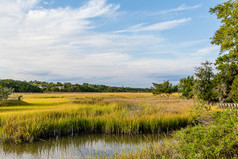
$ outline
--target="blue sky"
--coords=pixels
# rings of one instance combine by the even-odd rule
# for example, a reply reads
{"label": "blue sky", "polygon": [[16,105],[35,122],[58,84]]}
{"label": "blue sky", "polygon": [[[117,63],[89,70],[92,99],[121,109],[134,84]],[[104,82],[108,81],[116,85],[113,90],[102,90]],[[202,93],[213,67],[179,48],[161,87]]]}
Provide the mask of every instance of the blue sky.
{"label": "blue sky", "polygon": [[178,82],[180,78],[185,77],[194,73],[194,67],[199,66],[201,62],[208,60],[212,62],[219,56],[219,47],[210,44],[210,39],[219,27],[220,23],[214,15],[210,15],[209,8],[225,1],[209,0],[192,1],[190,0],[169,0],[165,1],[159,0],[7,0],[0,0],[0,79],[10,78],[18,80],[36,80],[57,82],[56,81],[64,82],[101,84],[117,86],[144,87],[150,87],[153,82],[159,83],[165,80],[169,80],[174,83]]}

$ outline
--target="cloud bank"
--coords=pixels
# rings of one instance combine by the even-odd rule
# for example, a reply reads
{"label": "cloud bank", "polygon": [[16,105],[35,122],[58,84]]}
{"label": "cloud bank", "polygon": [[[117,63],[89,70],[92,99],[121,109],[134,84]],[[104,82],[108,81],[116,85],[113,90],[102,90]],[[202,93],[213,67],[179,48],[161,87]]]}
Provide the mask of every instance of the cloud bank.
{"label": "cloud bank", "polygon": [[[166,54],[170,57],[169,51],[164,51],[168,45],[168,41],[157,32],[172,29],[185,24],[192,20],[191,17],[160,22],[152,24],[143,23],[132,26],[123,30],[117,30],[110,32],[103,32],[97,31],[98,26],[97,19],[103,19],[103,21],[108,21],[119,13],[120,4],[111,4],[104,0],[90,0],[82,6],[75,8],[68,7],[47,9],[40,5],[42,0],[0,0],[0,78],[11,78],[21,80],[67,81],[80,83],[85,82],[120,86],[147,87],[156,80],[158,73],[162,76],[188,72],[197,64],[196,57],[188,62],[189,57],[173,59],[170,60],[157,57],[157,55]],[[185,6],[181,6],[175,10],[193,9]],[[157,74],[154,78],[150,75]],[[192,8],[197,8],[197,5]]]}

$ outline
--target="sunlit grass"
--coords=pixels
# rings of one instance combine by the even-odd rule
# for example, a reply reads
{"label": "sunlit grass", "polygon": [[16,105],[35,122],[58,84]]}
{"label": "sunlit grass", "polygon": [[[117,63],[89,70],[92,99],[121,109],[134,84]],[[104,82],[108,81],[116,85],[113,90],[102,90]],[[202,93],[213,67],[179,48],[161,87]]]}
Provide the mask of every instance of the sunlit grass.
{"label": "sunlit grass", "polygon": [[160,133],[184,127],[191,122],[188,109],[194,104],[195,101],[179,99],[178,94],[173,94],[170,98],[166,98],[158,96],[154,96],[150,93],[53,93],[48,94],[23,94],[23,100],[27,105],[5,106],[0,107],[0,140],[3,142],[13,142],[17,143],[24,142],[32,142],[41,138],[45,138],[58,135],[72,135],[76,133],[101,133],[124,134]]}

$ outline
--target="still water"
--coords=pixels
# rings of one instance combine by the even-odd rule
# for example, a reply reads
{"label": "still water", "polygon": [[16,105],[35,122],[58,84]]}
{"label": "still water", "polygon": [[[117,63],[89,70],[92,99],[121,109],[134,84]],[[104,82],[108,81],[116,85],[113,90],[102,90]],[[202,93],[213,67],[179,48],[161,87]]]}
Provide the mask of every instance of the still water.
{"label": "still water", "polygon": [[76,159],[80,158],[84,159],[89,158],[96,158],[96,157],[100,158],[104,156],[108,156],[112,157],[113,155],[122,153],[133,152],[137,151],[151,145],[152,144],[156,144],[162,141],[162,137],[158,135],[99,135],[94,134],[92,135],[81,135],[70,137],[51,138],[51,139],[35,142],[31,144],[19,144],[21,145],[10,144],[0,145],[0,158],[7,159],[68,159]]}

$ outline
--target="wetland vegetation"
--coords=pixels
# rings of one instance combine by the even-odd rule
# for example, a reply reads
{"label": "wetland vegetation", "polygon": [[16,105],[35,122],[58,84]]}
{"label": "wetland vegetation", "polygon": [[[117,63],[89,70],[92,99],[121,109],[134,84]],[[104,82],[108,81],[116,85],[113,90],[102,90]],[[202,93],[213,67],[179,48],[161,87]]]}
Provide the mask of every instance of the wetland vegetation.
{"label": "wetland vegetation", "polygon": [[119,134],[140,134],[153,133],[153,134],[166,132],[184,127],[191,123],[191,119],[188,110],[194,104],[193,100],[189,100],[179,99],[177,94],[175,94],[169,98],[163,98],[158,96],[154,96],[150,93],[71,93],[67,94],[24,94],[23,102],[27,104],[12,106],[0,106],[0,138],[2,142],[15,142],[13,143],[29,142],[54,136],[63,135],[68,135],[82,133],[96,133]]}

